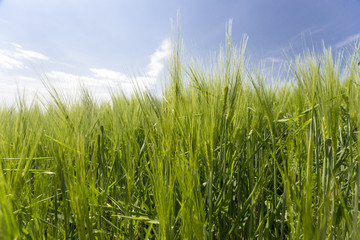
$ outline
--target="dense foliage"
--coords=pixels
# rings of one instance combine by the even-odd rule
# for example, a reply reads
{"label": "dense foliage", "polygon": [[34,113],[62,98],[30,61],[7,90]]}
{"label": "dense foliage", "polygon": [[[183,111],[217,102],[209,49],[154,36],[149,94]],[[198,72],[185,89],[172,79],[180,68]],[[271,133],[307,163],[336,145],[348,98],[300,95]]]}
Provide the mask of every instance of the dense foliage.
{"label": "dense foliage", "polygon": [[113,93],[111,102],[97,103],[85,89],[79,101],[67,101],[51,86],[47,85],[52,98],[44,106],[34,103],[29,106],[20,100],[16,107],[1,107],[0,112],[0,239],[267,239],[359,239],[360,233],[359,226],[360,142],[358,138],[360,119],[360,81],[359,52],[355,47],[348,56],[338,55],[334,60],[332,50],[324,48],[322,54],[305,53],[289,64],[289,73],[282,82],[271,83],[262,70],[252,70],[244,58],[245,39],[240,49],[233,48],[229,41],[224,53],[220,53],[217,61],[206,70],[198,64],[182,65],[179,46],[174,44],[173,56],[169,65],[168,83],[162,97],[157,97],[147,92],[138,92],[131,97]]}

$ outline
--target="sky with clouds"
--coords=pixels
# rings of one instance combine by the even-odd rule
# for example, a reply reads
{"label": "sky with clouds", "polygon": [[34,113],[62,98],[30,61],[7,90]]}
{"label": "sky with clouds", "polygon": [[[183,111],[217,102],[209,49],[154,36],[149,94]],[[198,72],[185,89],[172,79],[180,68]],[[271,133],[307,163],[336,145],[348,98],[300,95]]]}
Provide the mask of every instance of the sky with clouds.
{"label": "sky with clouds", "polygon": [[47,78],[56,86],[71,94],[75,94],[80,83],[91,91],[97,98],[107,98],[110,89],[120,89],[127,94],[131,94],[134,82],[143,88],[159,90],[165,74],[166,62],[171,53],[171,39],[172,35],[171,20],[176,23],[177,14],[180,13],[181,35],[184,45],[185,55],[207,59],[225,43],[225,25],[232,18],[232,39],[235,44],[240,43],[245,33],[249,37],[247,51],[254,61],[264,61],[279,63],[285,59],[284,51],[290,48],[295,52],[301,52],[304,46],[320,46],[322,41],[334,49],[342,49],[348,47],[360,38],[360,0],[273,0],[229,0],[225,1],[205,0],[150,0],[106,0],[102,1],[88,0],[34,0],[30,1],[16,0],[0,0],[0,101],[13,102],[17,93],[25,91],[28,96],[47,95],[40,79]]}

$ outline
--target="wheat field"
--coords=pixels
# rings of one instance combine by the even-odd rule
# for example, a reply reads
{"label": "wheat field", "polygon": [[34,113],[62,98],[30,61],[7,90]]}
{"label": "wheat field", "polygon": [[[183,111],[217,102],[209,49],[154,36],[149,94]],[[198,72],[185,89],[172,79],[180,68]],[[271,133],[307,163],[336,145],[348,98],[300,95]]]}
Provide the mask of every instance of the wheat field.
{"label": "wheat field", "polygon": [[359,223],[360,145],[359,137],[360,111],[360,85],[359,48],[355,46],[345,53],[337,52],[324,46],[321,53],[305,50],[303,54],[288,61],[280,78],[270,77],[259,67],[253,67],[246,57],[246,37],[239,47],[232,46],[230,33],[226,47],[207,68],[193,62],[183,65],[181,41],[173,41],[173,53],[169,63],[166,87],[161,98],[148,91],[137,91],[131,98],[120,93],[113,93],[110,102],[97,102],[85,88],[79,100],[69,101],[48,82],[44,82],[51,96],[45,103],[34,102],[30,104],[19,98],[17,105],[0,107],[0,239],[360,239]]}

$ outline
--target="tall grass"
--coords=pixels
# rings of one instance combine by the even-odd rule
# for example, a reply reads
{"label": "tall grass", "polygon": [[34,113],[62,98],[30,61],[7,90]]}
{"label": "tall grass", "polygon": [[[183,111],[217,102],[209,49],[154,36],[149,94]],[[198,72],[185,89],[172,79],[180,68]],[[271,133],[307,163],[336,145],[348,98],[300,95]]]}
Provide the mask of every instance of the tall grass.
{"label": "tall grass", "polygon": [[131,97],[114,93],[110,102],[97,103],[88,91],[83,90],[81,100],[69,102],[54,88],[45,82],[51,97],[43,107],[34,102],[29,106],[19,98],[17,106],[0,108],[0,239],[7,239],[358,239],[360,235],[359,226],[359,190],[360,178],[358,129],[360,125],[360,85],[359,50],[355,47],[349,55],[338,55],[324,46],[321,54],[307,51],[289,65],[289,73],[283,82],[270,81],[262,69],[251,68],[245,56],[246,37],[239,47],[232,47],[229,28],[226,47],[206,70],[198,64],[183,65],[180,41],[174,41],[166,88],[162,97],[139,91]]}

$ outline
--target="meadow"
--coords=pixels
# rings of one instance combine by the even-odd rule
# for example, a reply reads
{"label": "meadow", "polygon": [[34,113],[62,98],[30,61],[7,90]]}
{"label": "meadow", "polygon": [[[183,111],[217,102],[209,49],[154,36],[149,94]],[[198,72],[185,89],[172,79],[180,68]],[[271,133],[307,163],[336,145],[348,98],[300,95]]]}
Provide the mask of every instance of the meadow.
{"label": "meadow", "polygon": [[161,97],[145,91],[138,91],[131,97],[114,92],[109,102],[99,102],[84,88],[79,100],[69,101],[47,81],[43,81],[51,96],[45,103],[27,103],[20,97],[16,105],[0,107],[0,239],[233,239],[360,239],[359,223],[360,143],[358,131],[360,124],[360,85],[359,48],[355,46],[342,54],[324,46],[321,54],[309,50],[287,62],[285,73],[277,78],[267,74],[263,68],[251,65],[245,55],[246,39],[237,47],[232,46],[229,34],[227,45],[206,68],[194,61],[184,65],[180,41],[173,42],[173,53],[169,63],[166,87]]}

